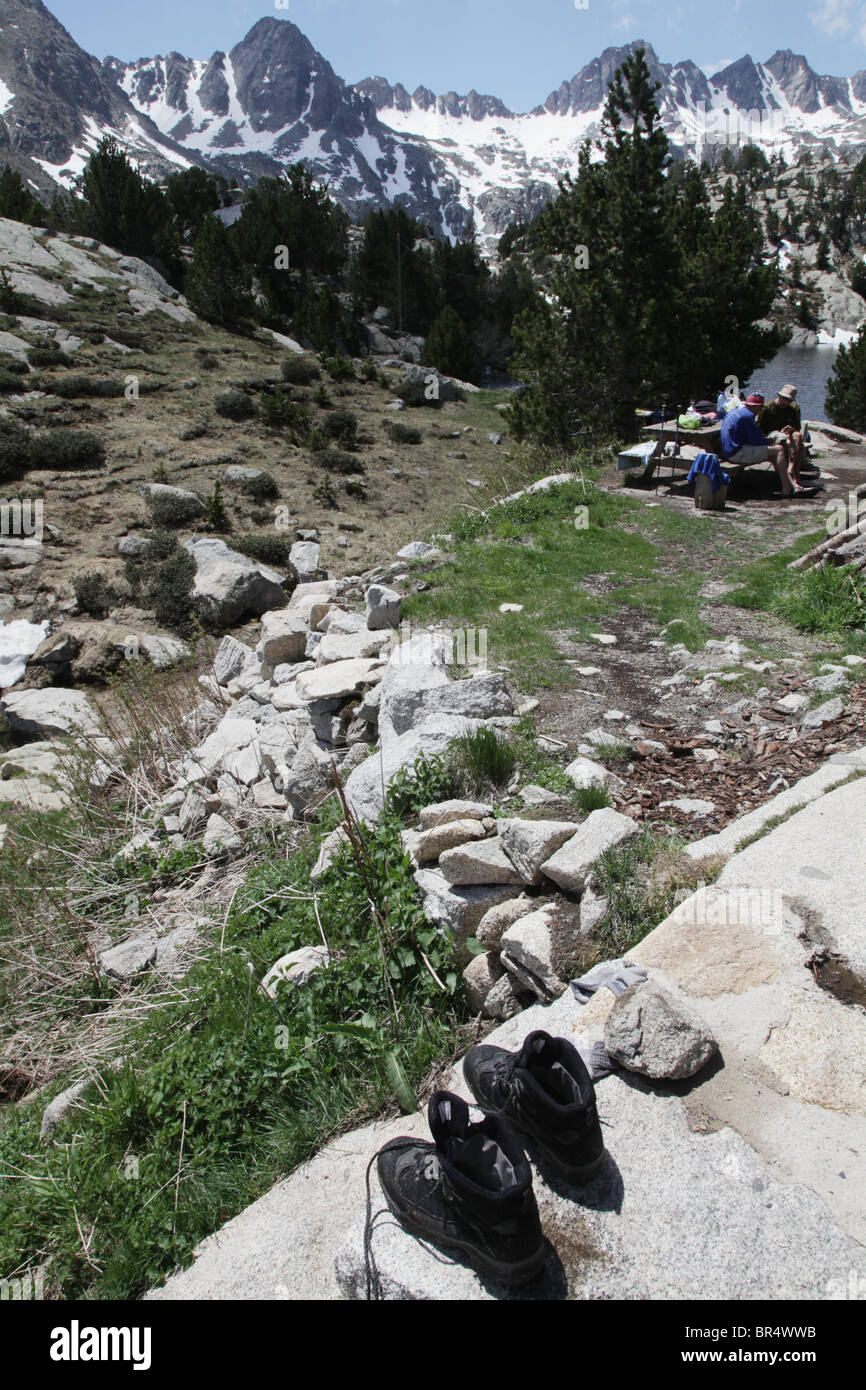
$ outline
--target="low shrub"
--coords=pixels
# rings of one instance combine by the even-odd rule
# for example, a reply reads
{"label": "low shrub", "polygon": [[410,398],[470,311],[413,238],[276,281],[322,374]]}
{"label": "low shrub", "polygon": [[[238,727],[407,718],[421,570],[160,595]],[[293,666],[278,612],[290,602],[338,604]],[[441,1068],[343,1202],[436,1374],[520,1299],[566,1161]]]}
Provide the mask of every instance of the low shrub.
{"label": "low shrub", "polygon": [[66,365],[70,359],[59,347],[33,347],[28,350],[27,357],[31,367],[44,369]]}
{"label": "low shrub", "polygon": [[[69,374],[63,377],[49,379],[45,384],[51,393],[64,399],[75,398],[114,398],[123,397],[125,390],[125,382],[119,378],[88,376],[84,374]],[[139,382],[139,390],[144,389]]]}
{"label": "low shrub", "polygon": [[78,608],[92,617],[103,619],[123,600],[118,590],[108,581],[104,575],[96,571],[89,571],[74,577],[73,588]]}
{"label": "low shrub", "polygon": [[398,421],[394,421],[390,425],[388,430],[390,437],[394,443],[415,445],[420,444],[423,436],[420,430],[414,427],[408,426]]}
{"label": "low shrub", "polygon": [[303,440],[309,429],[309,412],[306,406],[294,400],[282,390],[278,389],[261,397],[259,404],[259,414],[263,423],[270,428],[286,428],[295,443]]}
{"label": "low shrub", "polygon": [[308,385],[315,381],[320,380],[321,374],[319,365],[313,357],[307,354],[292,354],[283,359],[281,370],[282,377],[285,382],[298,385]]}
{"label": "low shrub", "polygon": [[291,543],[286,536],[267,534],[243,534],[233,538],[232,544],[234,549],[251,558],[280,570],[286,569],[290,564]]}
{"label": "low shrub", "polygon": [[357,450],[357,417],[354,412],[344,409],[338,409],[331,412],[321,423],[320,428],[328,439],[332,440],[342,448],[351,451]]}
{"label": "low shrub", "polygon": [[428,400],[426,393],[426,386],[422,377],[408,379],[398,384],[394,391],[395,396],[410,408],[425,407],[436,409],[440,408],[442,401],[438,396]]}
{"label": "low shrub", "polygon": [[337,449],[328,448],[316,453],[316,462],[329,472],[345,475],[363,473],[365,469],[363,462],[356,456]]}
{"label": "low shrub", "polygon": [[0,438],[0,484],[19,478],[28,466],[30,457],[30,439],[25,429],[13,421],[4,420]]}
{"label": "low shrub", "polygon": [[68,469],[101,466],[105,461],[106,454],[103,441],[93,432],[66,428],[56,428],[32,436],[29,445],[29,467],[36,469]]}
{"label": "low shrub", "polygon": [[253,401],[242,392],[235,390],[229,390],[217,395],[214,401],[214,410],[219,416],[235,421],[242,421],[252,418],[255,413],[255,407]]}
{"label": "low shrub", "polygon": [[322,365],[333,381],[339,382],[356,380],[353,362],[343,354],[338,352],[334,355],[322,358]]}

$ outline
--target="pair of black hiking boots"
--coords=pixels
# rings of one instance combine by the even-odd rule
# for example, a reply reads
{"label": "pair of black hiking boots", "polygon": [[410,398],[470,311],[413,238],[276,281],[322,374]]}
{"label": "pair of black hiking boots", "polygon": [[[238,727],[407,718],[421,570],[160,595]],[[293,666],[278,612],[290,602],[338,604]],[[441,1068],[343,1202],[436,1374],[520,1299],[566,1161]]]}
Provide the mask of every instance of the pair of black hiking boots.
{"label": "pair of black hiking boots", "polygon": [[404,1138],[393,1139],[377,1156],[378,1177],[390,1209],[406,1230],[437,1245],[462,1251],[480,1274],[512,1287],[526,1283],[539,1272],[548,1254],[532,1186],[532,1172],[517,1130],[535,1140],[540,1154],[571,1184],[587,1183],[597,1174],[604,1160],[604,1147],[596,1109],[594,1087],[580,1055],[569,1042],[537,1030],[528,1036],[517,1054],[485,1044],[472,1049],[463,1062],[464,1076],[485,1116],[479,1123],[471,1122],[468,1103],[450,1092],[438,1091],[430,1099],[427,1115],[433,1142]]}

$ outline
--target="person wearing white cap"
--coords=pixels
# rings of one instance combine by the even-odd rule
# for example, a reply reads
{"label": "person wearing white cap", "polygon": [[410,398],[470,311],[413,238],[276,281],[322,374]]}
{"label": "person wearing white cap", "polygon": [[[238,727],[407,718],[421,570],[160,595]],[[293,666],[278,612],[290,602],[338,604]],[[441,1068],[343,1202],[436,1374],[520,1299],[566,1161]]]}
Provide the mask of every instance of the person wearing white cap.
{"label": "person wearing white cap", "polygon": [[805,448],[802,429],[800,408],[796,400],[798,389],[795,385],[785,384],[778,392],[776,396],[764,406],[759,418],[759,426],[772,443],[781,443],[784,438],[789,444],[789,475],[794,488],[799,485],[801,468],[805,460]]}

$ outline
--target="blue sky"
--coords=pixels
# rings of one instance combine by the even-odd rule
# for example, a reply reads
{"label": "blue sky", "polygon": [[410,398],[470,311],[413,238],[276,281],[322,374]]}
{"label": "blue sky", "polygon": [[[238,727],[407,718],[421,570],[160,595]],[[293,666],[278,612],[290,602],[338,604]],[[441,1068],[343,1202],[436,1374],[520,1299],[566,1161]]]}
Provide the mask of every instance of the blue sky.
{"label": "blue sky", "polygon": [[208,57],[214,50],[231,48],[263,14],[293,20],[345,80],[355,81],[375,73],[412,89],[422,83],[437,92],[475,89],[496,94],[514,110],[528,110],[604,48],[638,38],[649,39],[664,62],[688,57],[709,70],[748,53],[763,60],[779,47],[804,53],[818,72],[846,75],[866,66],[866,0],[688,0],[576,0],[531,0],[288,0],[288,9],[276,8],[277,0],[151,0],[126,5],[115,0],[46,0],[49,7],[82,46],[92,53],[130,59],[175,49],[192,57]]}

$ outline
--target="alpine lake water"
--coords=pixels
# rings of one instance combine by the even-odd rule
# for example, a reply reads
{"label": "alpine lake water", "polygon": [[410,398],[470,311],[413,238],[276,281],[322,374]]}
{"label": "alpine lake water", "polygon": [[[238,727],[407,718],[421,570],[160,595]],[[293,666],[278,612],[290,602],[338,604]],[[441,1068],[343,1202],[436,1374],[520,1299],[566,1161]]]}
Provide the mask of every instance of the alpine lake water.
{"label": "alpine lake water", "polygon": [[785,345],[771,361],[752,375],[748,382],[748,390],[762,393],[769,401],[782,386],[789,382],[798,387],[798,399],[803,420],[827,420],[825,400],[827,382],[832,372],[838,349],[835,345],[801,346]]}

